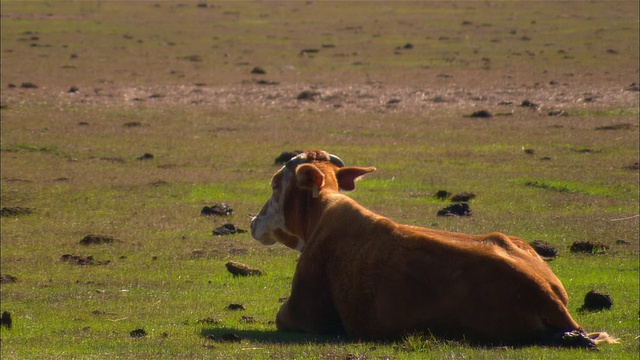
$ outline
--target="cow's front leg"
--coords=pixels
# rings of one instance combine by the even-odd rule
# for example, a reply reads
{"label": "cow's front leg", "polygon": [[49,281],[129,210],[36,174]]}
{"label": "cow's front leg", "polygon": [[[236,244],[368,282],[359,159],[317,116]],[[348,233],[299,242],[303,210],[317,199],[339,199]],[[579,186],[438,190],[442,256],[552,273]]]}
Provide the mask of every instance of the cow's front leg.
{"label": "cow's front leg", "polygon": [[296,325],[294,319],[296,318],[291,316],[291,312],[289,309],[289,302],[288,300],[281,306],[276,318],[276,325],[278,330],[285,331],[304,331],[298,328],[300,327]]}
{"label": "cow's front leg", "polygon": [[323,282],[318,280],[304,279],[296,273],[293,283],[291,296],[281,307],[276,318],[276,325],[278,330],[289,331],[294,331],[319,334],[340,333],[342,329],[341,321],[327,288],[323,287]]}

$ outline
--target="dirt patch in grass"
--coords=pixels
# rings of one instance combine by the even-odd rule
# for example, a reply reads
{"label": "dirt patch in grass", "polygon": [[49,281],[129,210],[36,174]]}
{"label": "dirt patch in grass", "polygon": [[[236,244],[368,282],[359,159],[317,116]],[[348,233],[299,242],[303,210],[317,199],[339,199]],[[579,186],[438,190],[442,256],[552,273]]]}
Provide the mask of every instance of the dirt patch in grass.
{"label": "dirt patch in grass", "polygon": [[[24,102],[55,103],[61,106],[107,106],[172,105],[285,109],[381,112],[404,110],[416,113],[432,109],[480,107],[471,112],[483,117],[519,107],[534,111],[557,110],[568,105],[603,107],[614,105],[628,107],[637,105],[637,35],[628,29],[637,25],[629,14],[637,13],[637,5],[618,2],[607,6],[596,2],[577,8],[558,3],[554,9],[539,3],[470,4],[462,8],[453,3],[433,2],[406,4],[390,9],[353,2],[336,7],[324,2],[281,4],[282,12],[263,5],[240,2],[220,4],[216,10],[145,3],[87,5],[87,11],[79,15],[68,4],[57,4],[52,8],[35,6],[25,13],[19,4],[8,2],[3,9],[3,55],[2,102],[7,110]],[[98,29],[79,30],[72,38],[68,30],[57,26],[55,18],[67,12],[83,24],[104,21]],[[304,32],[292,33],[289,12],[304,20]],[[231,22],[236,24],[226,36],[215,27]],[[180,38],[166,32],[168,26],[180,26]],[[187,23],[175,22],[175,10],[191,20]],[[130,128],[146,125],[136,120],[123,123]],[[125,15],[104,22],[122,7]],[[524,11],[532,21],[515,20]],[[11,27],[15,21],[23,21],[21,28]],[[40,16],[52,21],[34,22]],[[255,16],[264,20],[250,25]],[[122,29],[137,29],[136,35]],[[89,44],[102,43],[100,49]]]}

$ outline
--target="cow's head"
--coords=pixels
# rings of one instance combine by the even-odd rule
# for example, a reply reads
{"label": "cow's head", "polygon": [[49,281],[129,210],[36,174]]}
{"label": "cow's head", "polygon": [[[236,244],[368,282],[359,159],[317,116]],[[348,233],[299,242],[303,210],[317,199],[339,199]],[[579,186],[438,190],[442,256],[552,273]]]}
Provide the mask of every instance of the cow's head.
{"label": "cow's head", "polygon": [[286,163],[273,177],[271,181],[272,193],[269,199],[263,206],[258,215],[251,220],[251,232],[253,237],[264,245],[269,245],[279,242],[289,247],[300,251],[304,248],[310,217],[319,215],[323,199],[340,190],[351,191],[355,189],[355,181],[362,176],[376,169],[372,167],[363,168],[361,167],[345,166],[342,160],[336,156],[321,150],[310,150],[296,156]]}

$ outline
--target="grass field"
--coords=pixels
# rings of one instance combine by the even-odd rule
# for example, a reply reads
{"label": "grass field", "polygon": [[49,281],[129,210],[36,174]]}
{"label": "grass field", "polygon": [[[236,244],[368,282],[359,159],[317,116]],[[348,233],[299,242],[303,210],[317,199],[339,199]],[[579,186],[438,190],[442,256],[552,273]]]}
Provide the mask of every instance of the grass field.
{"label": "grass field", "polygon": [[[131,358],[301,359],[577,359],[637,359],[639,347],[638,228],[638,2],[455,2],[341,3],[315,2],[27,2],[2,0],[1,207],[31,209],[33,213],[1,218],[1,311],[11,313],[12,327],[1,326],[2,359]],[[378,167],[351,195],[368,208],[400,222],[473,234],[499,231],[529,240],[544,240],[558,249],[559,257],[549,263],[569,292],[571,314],[587,331],[606,331],[620,339],[622,344],[603,346],[597,352],[577,349],[481,347],[417,334],[389,344],[277,332],[274,321],[282,299],[288,295],[298,254],[280,245],[264,247],[245,233],[228,236],[212,236],[213,229],[229,222],[244,230],[270,194],[269,178],[278,168],[273,161],[281,152],[319,147],[340,156],[347,164]],[[433,197],[438,190],[475,193],[469,217],[437,217],[436,212],[450,203]],[[587,292],[591,289],[611,294],[613,308],[595,313],[578,311]],[[264,270],[263,276],[234,277],[224,266],[230,259]],[[602,254],[579,254],[568,251],[575,241],[601,242],[610,248]],[[203,217],[201,208],[224,202],[235,210],[228,217]],[[79,242],[88,234],[111,236],[120,240],[109,244],[83,245]],[[95,264],[83,265],[61,260],[67,254],[93,258]],[[487,110],[492,117],[471,117],[478,110]],[[242,304],[245,310],[228,310],[229,304]]]}

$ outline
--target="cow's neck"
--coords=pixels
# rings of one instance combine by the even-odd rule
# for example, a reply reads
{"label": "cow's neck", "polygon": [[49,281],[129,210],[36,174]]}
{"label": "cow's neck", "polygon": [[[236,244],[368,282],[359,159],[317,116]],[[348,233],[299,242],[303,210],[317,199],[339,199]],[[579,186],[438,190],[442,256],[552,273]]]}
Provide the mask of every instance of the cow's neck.
{"label": "cow's neck", "polygon": [[[347,196],[336,191],[323,191],[318,199],[310,198],[304,211],[305,215],[303,237],[305,242],[309,241],[318,228],[319,224],[329,220],[328,226],[334,225],[336,222],[344,220],[344,215],[347,215],[346,212],[360,212],[361,207],[354,200]],[[352,214],[346,217],[349,218],[354,215]],[[340,214],[335,213],[336,209]]]}

